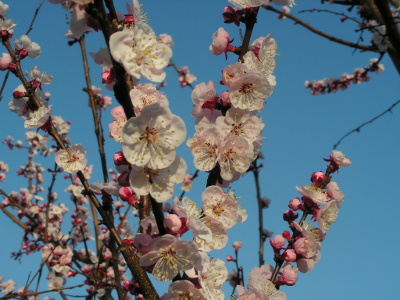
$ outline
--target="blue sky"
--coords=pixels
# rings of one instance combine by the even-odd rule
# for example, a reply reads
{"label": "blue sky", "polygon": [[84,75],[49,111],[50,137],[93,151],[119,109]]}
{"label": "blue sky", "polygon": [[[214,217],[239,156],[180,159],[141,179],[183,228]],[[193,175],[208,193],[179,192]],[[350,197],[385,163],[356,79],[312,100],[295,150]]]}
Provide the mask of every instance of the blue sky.
{"label": "blue sky", "polygon": [[[262,194],[272,199],[270,208],[264,211],[265,228],[278,234],[288,229],[282,217],[289,200],[298,196],[295,186],[308,184],[311,172],[325,170],[327,164],[321,159],[328,157],[334,144],[346,133],[379,114],[399,99],[398,75],[387,55],[382,59],[386,71],[379,75],[372,74],[370,81],[333,94],[313,96],[304,88],[304,81],[340,76],[343,72],[352,73],[354,68],[368,66],[369,58],[378,57],[375,53],[360,53],[317,36],[289,20],[279,21],[276,14],[261,9],[252,39],[272,33],[278,44],[277,66],[274,74],[278,83],[261,116],[266,125],[263,131],[264,143],[262,150],[265,158],[261,176]],[[332,227],[322,245],[322,259],[309,274],[301,274],[295,286],[281,288],[291,299],[392,299],[397,290],[399,264],[396,254],[400,244],[397,238],[399,202],[398,197],[400,140],[396,134],[400,127],[400,107],[395,107],[392,112],[344,140],[339,147],[354,163],[349,167],[341,169],[334,177],[346,197],[337,221]],[[42,56],[34,61],[26,59],[22,67],[28,71],[33,65],[55,77],[54,82],[45,89],[51,93],[54,114],[72,122],[70,137],[73,143],[82,143],[88,151],[89,163],[99,163],[90,111],[83,88],[84,80],[78,45],[68,47],[64,35],[68,28],[65,11],[61,7],[45,2],[29,36],[42,47]],[[218,84],[222,68],[237,61],[231,54],[226,62],[223,56],[213,56],[208,50],[212,33],[223,26],[237,42],[241,39],[237,27],[232,24],[224,24],[221,15],[223,7],[230,4],[226,1],[142,0],[144,10],[148,12],[149,23],[157,34],[166,33],[171,34],[175,42],[173,60],[179,66],[187,66],[198,79],[197,83],[213,80],[219,93],[225,90]],[[241,240],[244,245],[240,252],[240,262],[246,273],[257,265],[257,213],[253,179],[249,174],[232,186],[250,215],[249,220],[230,229],[228,246],[221,251],[215,251],[210,254],[221,259],[233,254],[232,241]],[[21,264],[8,258],[11,252],[18,249],[22,232],[11,222],[0,214],[2,245],[0,249],[0,276],[17,281],[19,287],[24,285],[30,272],[35,273],[40,262],[35,255],[22,258]],[[167,68],[167,85],[164,90],[173,112],[185,119],[189,137],[193,135],[194,120],[190,115],[192,105],[189,88],[180,88],[175,71]],[[296,15],[310,24],[337,37],[356,42],[359,36],[354,23],[340,22],[338,16],[315,12]],[[0,139],[12,134],[15,139],[24,139],[23,122],[14,114],[8,111],[8,101],[13,90],[19,83],[11,77],[0,101]],[[25,33],[39,0],[10,0],[8,17],[16,20],[15,38]],[[10,170],[6,181],[0,183],[0,187],[9,192],[27,184],[20,178],[15,178],[14,173],[25,161],[26,157],[22,151],[10,151],[3,145],[0,149],[0,160],[9,164]],[[331,9],[340,11],[341,7],[321,5],[319,1],[298,1],[292,12],[313,8]],[[95,52],[105,45],[101,33],[89,34],[86,40],[88,51]],[[199,203],[206,177],[203,173],[195,182],[194,188],[187,196]],[[101,87],[100,68],[91,62],[92,84]],[[178,151],[188,163],[188,172],[194,172],[191,155],[184,144]],[[108,162],[119,147],[112,139],[107,139]],[[273,265],[272,254],[267,243],[265,262]],[[57,183],[58,192],[62,192],[68,184],[61,179]],[[101,179],[101,168],[95,168],[93,181]],[[115,1],[119,10],[125,12],[125,1]],[[108,110],[104,114],[106,129],[111,118]],[[369,35],[365,33],[363,43],[368,44]],[[50,167],[54,164],[49,159],[43,166]],[[167,289],[164,285],[159,287],[160,295]],[[229,271],[234,268],[233,263],[226,263]],[[231,287],[225,288],[227,300]],[[66,194],[59,201],[69,201]],[[103,95],[113,95],[104,89]]]}

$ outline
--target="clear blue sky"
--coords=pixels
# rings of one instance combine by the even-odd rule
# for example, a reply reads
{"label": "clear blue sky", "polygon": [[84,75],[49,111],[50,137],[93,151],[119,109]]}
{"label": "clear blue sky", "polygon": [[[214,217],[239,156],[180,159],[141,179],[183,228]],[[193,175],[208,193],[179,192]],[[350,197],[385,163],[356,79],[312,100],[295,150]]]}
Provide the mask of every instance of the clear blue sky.
{"label": "clear blue sky", "polygon": [[[261,9],[252,39],[272,33],[278,44],[277,66],[274,74],[277,78],[277,85],[262,114],[265,123],[263,152],[265,157],[261,178],[262,194],[272,199],[271,207],[264,212],[265,228],[278,234],[288,229],[282,217],[289,200],[298,196],[295,186],[308,184],[311,172],[325,170],[327,164],[321,159],[328,157],[333,146],[344,134],[377,115],[399,99],[399,77],[388,56],[384,58],[385,71],[379,75],[372,74],[371,81],[334,94],[313,96],[303,87],[304,81],[339,76],[345,72],[351,73],[354,68],[368,66],[369,59],[378,56],[372,53],[360,53],[317,36],[289,20],[279,21],[275,14]],[[400,244],[397,238],[399,204],[397,188],[400,180],[400,140],[397,133],[400,128],[400,107],[395,107],[393,112],[345,139],[339,147],[353,162],[351,167],[341,169],[334,177],[346,197],[337,221],[332,227],[322,245],[322,259],[310,274],[300,274],[296,286],[281,288],[291,299],[323,300],[349,299],[393,299],[398,292],[397,284],[399,263],[396,254]],[[82,143],[88,150],[89,163],[98,164],[98,159],[92,121],[86,94],[82,91],[84,80],[78,45],[68,47],[64,35],[68,27],[64,9],[45,1],[29,37],[42,47],[42,56],[34,61],[26,59],[23,63],[25,71],[34,66],[54,76],[55,81],[45,89],[50,92],[54,114],[72,122],[70,137],[73,143]],[[148,12],[149,23],[157,34],[169,33],[175,40],[173,61],[179,66],[188,66],[198,79],[197,83],[213,80],[219,93],[225,89],[218,85],[222,68],[237,61],[231,54],[226,62],[223,56],[213,56],[208,50],[212,33],[223,26],[236,41],[240,40],[237,27],[231,24],[224,24],[220,14],[227,1],[142,0],[144,10]],[[240,262],[246,273],[258,264],[257,215],[253,178],[249,174],[232,186],[238,196],[244,196],[242,201],[250,216],[249,220],[230,230],[228,246],[224,250],[212,252],[211,256],[223,259],[233,253],[232,242],[240,239],[245,246],[240,250]],[[21,264],[8,258],[11,252],[18,249],[22,232],[11,222],[0,214],[2,245],[0,249],[0,276],[17,281],[19,287],[24,285],[30,272],[35,273],[40,263],[36,256],[23,257]],[[189,88],[180,88],[176,75],[172,69],[167,69],[167,86],[164,91],[170,102],[171,110],[187,122],[188,137],[192,136],[194,119],[189,116],[192,106]],[[355,42],[359,39],[354,30],[357,26],[349,21],[341,23],[338,16],[316,12],[296,15],[325,32]],[[12,134],[15,139],[24,140],[23,122],[14,114],[8,111],[8,101],[13,90],[19,84],[13,77],[8,83],[0,103],[0,139]],[[11,0],[2,2],[10,4],[8,17],[16,20],[15,37],[19,38],[26,31],[39,0]],[[20,151],[10,151],[3,145],[0,149],[0,160],[9,164],[10,171],[5,182],[0,183],[0,187],[9,192],[27,184],[20,178],[15,178],[14,173],[27,157]],[[320,5],[320,1],[298,1],[292,12],[313,8],[340,10],[339,6]],[[86,40],[88,51],[95,52],[105,45],[101,33],[89,35]],[[187,196],[199,203],[206,177],[203,173],[195,182],[195,187]],[[184,144],[179,151],[188,164],[188,172],[194,172],[191,155]],[[99,75],[102,69],[91,63],[92,84],[101,87]],[[117,143],[107,138],[106,145],[109,163],[113,153],[119,150]],[[265,258],[266,263],[273,264],[272,254],[267,243]],[[57,186],[60,195],[68,183],[60,179]],[[97,166],[92,181],[101,180],[101,169]],[[115,1],[121,12],[125,12],[125,1]],[[108,110],[104,115],[106,129],[111,118]],[[59,196],[61,201],[68,201],[69,195]],[[367,44],[370,37],[366,32],[363,43]],[[227,300],[231,290],[230,286],[225,289]],[[51,167],[54,162],[48,161],[42,166]],[[226,263],[229,271],[234,268],[233,263]],[[159,291],[161,295],[167,289],[163,285]],[[104,89],[103,95],[113,95]]]}

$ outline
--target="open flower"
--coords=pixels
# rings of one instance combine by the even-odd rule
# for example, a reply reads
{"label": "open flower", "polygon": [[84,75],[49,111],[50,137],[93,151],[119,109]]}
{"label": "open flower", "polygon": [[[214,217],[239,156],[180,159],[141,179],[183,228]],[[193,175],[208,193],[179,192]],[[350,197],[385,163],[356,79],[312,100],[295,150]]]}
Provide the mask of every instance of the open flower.
{"label": "open flower", "polygon": [[110,36],[110,51],[115,60],[123,65],[126,71],[131,75],[139,79],[141,75],[152,81],[159,82],[165,79],[166,74],[162,69],[167,66],[172,55],[172,49],[158,40],[153,31],[149,26],[144,23],[136,25],[132,30],[117,31]]}
{"label": "open flower", "polygon": [[166,233],[165,235],[155,238],[150,242],[148,246],[150,250],[147,254],[143,255],[140,259],[140,265],[145,267],[148,266],[154,266],[152,274],[157,280],[165,282],[173,279],[178,274],[179,270],[188,270],[194,267],[199,255],[196,245],[194,243],[180,240],[176,237]]}
{"label": "open flower", "polygon": [[86,166],[87,162],[86,155],[86,150],[82,145],[78,144],[74,144],[66,150],[61,149],[56,153],[55,157],[55,161],[57,165],[63,168],[65,172],[72,174],[76,173],[83,170]]}
{"label": "open flower", "polygon": [[273,87],[270,83],[265,77],[258,73],[246,73],[238,78],[238,79],[231,84],[229,91],[229,97],[233,107],[242,109],[246,109],[252,112],[256,111],[260,111],[264,106],[264,100],[270,96],[273,91]]}
{"label": "open flower", "polygon": [[174,185],[183,181],[187,167],[185,161],[177,155],[175,159],[168,167],[161,169],[150,169],[146,167],[139,167],[132,164],[132,169],[129,175],[130,184],[135,193],[139,195],[145,195],[150,194],[157,202],[161,203],[167,201],[172,197],[174,189]]}
{"label": "open flower", "polygon": [[22,35],[20,39],[14,39],[15,49],[16,49],[18,54],[22,57],[26,57],[27,56],[34,59],[40,56],[41,52],[41,50],[40,46],[36,43],[31,41],[29,37],[26,35]]}
{"label": "open flower", "polygon": [[180,117],[173,115],[165,105],[159,103],[155,103],[149,106],[145,106],[141,112],[140,116],[131,118],[125,125],[122,132],[123,143],[122,148],[126,160],[132,164],[139,166],[146,166],[152,169],[162,169],[170,165],[174,160],[176,156],[175,148],[183,142],[186,136],[186,128],[184,122]]}

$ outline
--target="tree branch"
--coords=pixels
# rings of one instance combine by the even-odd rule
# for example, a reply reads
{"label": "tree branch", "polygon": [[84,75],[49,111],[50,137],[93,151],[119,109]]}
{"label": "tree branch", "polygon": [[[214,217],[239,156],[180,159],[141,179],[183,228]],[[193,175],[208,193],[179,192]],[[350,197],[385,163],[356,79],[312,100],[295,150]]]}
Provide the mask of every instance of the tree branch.
{"label": "tree branch", "polygon": [[268,5],[261,6],[267,10],[274,12],[278,14],[281,14],[294,21],[298,24],[304,27],[314,33],[329,40],[352,48],[359,49],[364,51],[379,52],[376,47],[375,47],[353,43],[345,40],[334,37],[311,26],[303,21],[292,15],[276,9]]}

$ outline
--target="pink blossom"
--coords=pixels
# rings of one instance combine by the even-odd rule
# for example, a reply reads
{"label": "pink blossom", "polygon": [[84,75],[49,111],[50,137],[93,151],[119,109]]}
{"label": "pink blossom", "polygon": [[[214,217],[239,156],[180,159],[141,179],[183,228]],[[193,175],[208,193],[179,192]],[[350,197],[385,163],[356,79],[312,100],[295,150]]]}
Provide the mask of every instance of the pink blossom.
{"label": "pink blossom", "polygon": [[213,40],[212,44],[209,46],[209,50],[215,55],[219,55],[223,53],[226,53],[230,42],[229,38],[229,34],[225,29],[221,27],[212,36]]}
{"label": "pink blossom", "polygon": [[118,31],[112,34],[110,38],[110,51],[115,60],[123,65],[126,71],[131,75],[139,79],[141,75],[152,81],[159,82],[164,81],[166,74],[162,69],[167,66],[172,55],[172,50],[166,45],[157,41],[153,30],[147,25],[143,23],[137,25],[131,30]]}
{"label": "pink blossom", "polygon": [[299,192],[301,194],[306,197],[307,197],[312,200],[315,204],[320,205],[327,203],[330,199],[327,193],[320,188],[312,184],[313,185],[308,185],[297,187],[296,188]]}
{"label": "pink blossom", "polygon": [[238,206],[237,201],[231,195],[224,193],[221,187],[215,186],[208,186],[202,194],[203,207],[203,211],[204,215],[211,217],[220,222],[224,225],[226,229],[232,228],[238,220],[238,214],[237,216]]}
{"label": "pink blossom", "polygon": [[196,288],[194,284],[191,282],[187,280],[180,280],[172,283],[170,285],[168,289],[168,293],[163,295],[162,300],[188,299],[206,300],[205,296],[204,295],[200,289]]}
{"label": "pink blossom", "polygon": [[81,144],[77,144],[72,145],[66,150],[61,149],[56,153],[55,160],[58,165],[63,168],[65,172],[72,174],[76,173],[83,170],[86,166],[87,162],[86,155],[86,151]]}
{"label": "pink blossom", "polygon": [[176,155],[175,148],[183,142],[186,136],[186,128],[184,122],[180,117],[173,115],[166,105],[158,103],[154,103],[153,105],[145,106],[139,117],[134,117],[128,120],[122,131],[123,142],[122,147],[125,158],[132,164],[139,166],[147,166],[153,169],[161,169],[170,165],[175,159]]}
{"label": "pink blossom", "polygon": [[282,274],[278,277],[277,282],[280,285],[284,285],[293,286],[296,282],[298,278],[297,276],[298,274],[298,269],[294,267],[290,264],[286,262],[283,266],[281,270],[282,272]]}
{"label": "pink blossom", "polygon": [[321,172],[313,172],[311,176],[311,181],[314,185],[319,186],[324,182],[326,177],[325,178],[325,173]]}
{"label": "pink blossom", "polygon": [[288,205],[290,209],[293,209],[291,210],[296,211],[300,209],[303,209],[303,206],[300,199],[299,198],[295,198],[291,200],[290,199],[289,205]]}
{"label": "pink blossom", "polygon": [[246,109],[252,112],[259,111],[264,107],[264,100],[272,94],[273,90],[273,86],[269,83],[267,79],[257,73],[246,73],[233,82],[229,90],[229,97],[233,106],[242,109]]}
{"label": "pink blossom", "polygon": [[283,248],[284,244],[285,246],[286,241],[282,235],[277,235],[272,239],[269,240],[270,244],[273,248],[278,250]]}
{"label": "pink blossom", "polygon": [[167,34],[160,34],[159,37],[158,37],[161,42],[166,45],[170,47],[172,47],[174,44],[173,40],[171,36]]}
{"label": "pink blossom", "polygon": [[36,43],[31,41],[29,37],[26,35],[22,35],[20,39],[21,40],[15,39],[14,38],[14,43],[16,51],[16,53],[20,55],[19,56],[23,58],[27,56],[34,59],[39,57],[41,53],[41,49],[39,45]]}
{"label": "pink blossom", "polygon": [[347,158],[346,157],[341,151],[333,150],[331,154],[330,159],[332,160],[339,166],[345,167],[350,165],[351,163],[351,161]]}
{"label": "pink blossom", "polygon": [[191,95],[192,100],[195,106],[192,111],[192,116],[196,118],[200,119],[204,117],[211,122],[214,122],[218,116],[222,115],[220,111],[215,109],[216,104],[218,99],[214,83],[211,81],[209,81],[208,84],[202,83],[196,85]]}
{"label": "pink blossom", "polygon": [[154,238],[149,244],[148,246],[150,250],[147,254],[143,255],[140,259],[140,265],[145,267],[154,265],[153,272],[152,270],[153,275],[157,280],[167,282],[176,276],[180,270],[187,270],[193,268],[198,258],[198,250],[194,243],[180,240],[172,235],[167,234],[162,236]]}
{"label": "pink blossom", "polygon": [[12,60],[11,56],[7,53],[3,53],[2,55],[3,55],[0,59],[0,70],[3,70],[1,71],[7,70],[10,66]]}
{"label": "pink blossom", "polygon": [[338,202],[340,202],[344,201],[344,195],[340,190],[336,182],[335,181],[331,181],[331,182],[327,184],[326,189],[328,196],[332,199]]}

